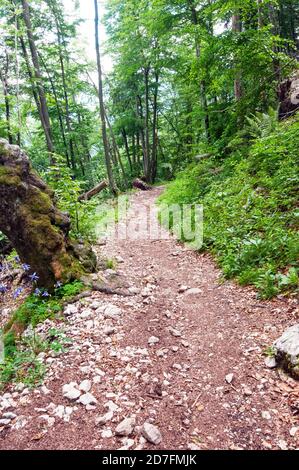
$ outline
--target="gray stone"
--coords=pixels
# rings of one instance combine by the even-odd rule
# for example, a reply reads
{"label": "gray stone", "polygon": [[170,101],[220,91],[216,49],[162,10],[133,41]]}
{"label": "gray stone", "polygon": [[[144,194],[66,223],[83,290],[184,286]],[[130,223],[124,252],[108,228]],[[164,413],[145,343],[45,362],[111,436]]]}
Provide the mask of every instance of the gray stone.
{"label": "gray stone", "polygon": [[198,288],[190,288],[192,289],[188,289],[185,293],[187,295],[197,295],[202,293],[202,290]]}
{"label": "gray stone", "polygon": [[232,383],[234,378],[234,374],[230,373],[232,374],[228,374],[225,378],[226,382],[229,384],[231,384]]}
{"label": "gray stone", "polygon": [[90,391],[92,386],[92,384],[90,380],[84,380],[79,386],[79,388],[81,391],[86,393]]}
{"label": "gray stone", "polygon": [[177,337],[181,337],[182,335],[182,333],[178,330],[172,327],[168,327],[170,328],[168,329],[172,336]]}
{"label": "gray stone", "polygon": [[114,305],[111,304],[107,306],[104,311],[104,317],[107,318],[118,319],[122,312],[120,308]]}
{"label": "gray stone", "polygon": [[65,384],[63,387],[63,396],[69,399],[70,400],[75,400],[79,398],[81,394],[81,392],[76,388],[77,384],[73,383],[69,383],[71,384]]}
{"label": "gray stone", "polygon": [[155,445],[157,445],[161,443],[162,439],[161,433],[157,427],[149,423],[144,423],[142,430],[142,434],[145,439],[149,442]]}
{"label": "gray stone", "polygon": [[154,336],[153,336],[149,338],[148,343],[149,345],[153,345],[159,343],[160,339]]}
{"label": "gray stone", "polygon": [[90,393],[86,393],[79,398],[78,402],[84,405],[85,406],[89,405],[93,405],[97,403],[97,401],[95,397],[91,394]]}
{"label": "gray stone", "polygon": [[72,304],[71,304],[67,306],[64,311],[64,315],[66,316],[70,316],[78,313],[78,307]]}
{"label": "gray stone", "polygon": [[113,411],[110,411],[105,414],[105,415],[98,417],[95,419],[95,423],[97,426],[101,426],[105,425],[105,424],[113,419],[113,415],[114,415]]}
{"label": "gray stone", "polygon": [[10,424],[11,420],[9,419],[0,419],[0,426],[6,426]]}
{"label": "gray stone", "polygon": [[126,418],[118,425],[115,431],[116,435],[120,436],[124,436],[128,437],[129,436],[133,433],[136,421],[135,418]]}
{"label": "gray stone", "polygon": [[277,363],[275,357],[272,357],[268,356],[267,358],[266,356],[265,363],[266,367],[270,368],[268,369],[273,369],[277,367]]}
{"label": "gray stone", "polygon": [[296,324],[285,331],[281,337],[274,342],[273,347],[275,352],[275,356],[277,363],[281,366],[297,379],[299,379],[299,324]]}

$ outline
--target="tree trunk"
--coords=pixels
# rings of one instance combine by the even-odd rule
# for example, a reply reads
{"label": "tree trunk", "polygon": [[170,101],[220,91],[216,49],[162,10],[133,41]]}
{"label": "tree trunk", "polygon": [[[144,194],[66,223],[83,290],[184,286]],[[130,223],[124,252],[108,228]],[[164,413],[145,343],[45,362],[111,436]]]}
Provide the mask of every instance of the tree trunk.
{"label": "tree trunk", "polygon": [[114,179],[111,162],[108,139],[107,134],[105,114],[105,110],[103,92],[102,72],[100,51],[99,40],[99,21],[98,0],[94,0],[95,16],[95,42],[97,62],[98,76],[98,90],[99,96],[100,114],[102,126],[102,135],[104,150],[107,173],[110,188],[113,194],[117,194],[118,192]]}
{"label": "tree trunk", "polygon": [[264,25],[263,18],[263,9],[262,0],[257,0],[258,14],[258,29],[262,29]]}
{"label": "tree trunk", "polygon": [[44,130],[48,151],[50,155],[50,161],[53,165],[55,163],[55,159],[53,156],[54,151],[54,147],[52,139],[52,134],[49,115],[47,103],[44,90],[42,80],[42,76],[38,56],[37,49],[35,44],[30,16],[29,6],[27,0],[22,0],[23,17],[25,22],[27,35],[34,69],[36,86],[38,92],[41,112],[43,118],[42,123]]}
{"label": "tree trunk", "polygon": [[[206,92],[206,85],[204,80],[200,80],[200,97],[201,105],[204,115],[203,121],[206,140],[210,142],[210,120],[208,112],[208,108]],[[193,0],[188,0],[191,10],[192,22],[196,27],[199,24],[197,11],[193,2]],[[200,39],[196,30],[195,39],[195,43],[196,57],[199,64],[201,56],[201,48]]]}
{"label": "tree trunk", "polygon": [[[235,79],[234,84],[234,93],[236,101],[239,101],[242,97],[242,96],[241,73],[237,70]],[[241,33],[242,31],[242,24],[240,16],[237,12],[236,14],[233,15],[232,20],[232,31],[237,34]]]}
{"label": "tree trunk", "polygon": [[131,158],[130,153],[128,141],[127,134],[125,128],[122,129],[122,134],[124,142],[126,154],[130,169],[131,175],[133,172],[133,167]]}
{"label": "tree trunk", "polygon": [[150,120],[149,97],[149,78],[150,66],[144,67],[144,74],[145,96],[145,110],[144,119],[145,139],[145,143],[144,166],[144,170],[146,181],[150,182],[151,179],[150,174],[150,131],[149,126]]}
{"label": "tree trunk", "polygon": [[0,229],[10,241],[19,254],[22,262],[30,265],[31,272],[39,276],[38,284],[42,287],[52,289],[57,281],[66,282],[79,278],[85,271],[93,272],[96,267],[96,258],[91,248],[76,244],[69,238],[70,222],[69,216],[61,211],[56,207],[54,193],[37,175],[32,169],[28,157],[19,147],[10,145],[1,138],[0,143]]}
{"label": "tree trunk", "polygon": [[9,94],[8,75],[9,61],[7,51],[6,52],[6,60],[4,73],[0,69],[0,78],[2,83],[3,91],[5,106],[6,126],[7,130],[7,134],[9,141],[10,145],[11,144],[13,143],[13,139],[11,129],[11,118],[10,105]]}
{"label": "tree trunk", "polygon": [[108,188],[108,184],[106,180],[104,180],[98,185],[87,192],[79,196],[78,201],[87,201],[89,200],[93,197],[98,194],[105,189]]}
{"label": "tree trunk", "polygon": [[155,84],[154,93],[153,110],[153,114],[152,137],[152,150],[150,166],[150,182],[151,184],[155,182],[157,171],[157,159],[158,133],[158,98],[159,80],[159,76],[157,72],[155,72]]}

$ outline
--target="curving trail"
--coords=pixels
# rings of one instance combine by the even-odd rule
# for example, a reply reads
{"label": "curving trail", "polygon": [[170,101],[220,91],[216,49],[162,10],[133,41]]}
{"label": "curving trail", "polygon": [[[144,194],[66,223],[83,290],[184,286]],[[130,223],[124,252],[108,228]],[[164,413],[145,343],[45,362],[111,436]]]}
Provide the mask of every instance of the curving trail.
{"label": "curving trail", "polygon": [[[265,367],[263,352],[284,330],[298,319],[298,305],[294,299],[259,302],[253,290],[239,287],[232,282],[221,282],[221,274],[209,255],[197,255],[170,239],[157,241],[149,240],[109,240],[105,246],[100,248],[109,257],[120,256],[116,276],[111,270],[104,274],[132,293],[131,297],[114,296],[97,293],[69,308],[66,322],[55,323],[55,327],[62,329],[73,342],[69,350],[58,357],[52,354],[41,358],[48,366],[45,385],[34,391],[13,389],[0,398],[0,420],[5,412],[17,415],[0,428],[0,449],[149,449],[155,447],[140,436],[140,428],[146,420],[158,427],[163,438],[157,449],[296,449],[299,444],[299,430],[294,436],[294,430],[299,424],[299,385],[281,372]],[[83,380],[97,402],[86,406],[64,397],[62,387],[73,381],[79,385]],[[143,215],[139,212],[142,205],[153,205],[161,189],[156,189],[146,193],[137,193],[131,196],[131,217],[146,231]],[[116,427],[125,417],[135,417],[137,426],[129,437],[115,436]],[[43,335],[53,326],[53,322],[47,322],[38,328]],[[99,424],[99,418],[105,415],[106,424]]]}

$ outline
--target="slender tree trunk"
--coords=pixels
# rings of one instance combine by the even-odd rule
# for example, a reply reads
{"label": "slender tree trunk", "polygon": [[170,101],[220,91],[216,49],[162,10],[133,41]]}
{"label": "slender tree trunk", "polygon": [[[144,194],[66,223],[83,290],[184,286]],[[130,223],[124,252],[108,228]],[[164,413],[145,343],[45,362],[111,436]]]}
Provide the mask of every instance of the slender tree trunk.
{"label": "slender tree trunk", "polygon": [[101,61],[99,41],[99,21],[98,0],[94,0],[95,16],[95,42],[97,62],[98,76],[98,90],[99,96],[100,114],[102,126],[102,135],[107,173],[110,188],[113,194],[117,194],[118,191],[115,183],[112,168],[110,155],[109,148],[106,125],[105,110],[103,94],[103,89],[102,74]]}
{"label": "slender tree trunk", "polygon": [[153,114],[152,137],[152,150],[150,170],[150,183],[154,183],[156,177],[157,169],[157,157],[158,151],[157,153],[158,135],[158,100],[159,78],[159,74],[155,72],[155,86],[154,91],[153,110]]}
{"label": "slender tree trunk", "polygon": [[2,84],[5,106],[5,112],[6,122],[7,134],[9,142],[11,145],[13,142],[13,138],[11,130],[11,119],[9,91],[8,77],[9,63],[9,57],[6,49],[5,52],[5,60],[4,69],[3,73],[0,69],[0,77]]}
{"label": "slender tree trunk", "polygon": [[257,0],[258,12],[258,29],[262,29],[264,25],[263,18],[263,1],[261,0]]}
{"label": "slender tree trunk", "polygon": [[144,169],[146,181],[149,183],[151,182],[150,169],[150,161],[151,157],[150,152],[150,135],[149,122],[150,118],[149,101],[149,79],[150,65],[144,69],[144,74],[145,96],[145,113],[144,117],[145,139],[145,144],[144,165]]}
{"label": "slender tree trunk", "polygon": [[59,102],[58,95],[56,89],[55,83],[52,78],[48,69],[41,56],[40,55],[40,59],[43,66],[45,70],[51,86],[56,106],[57,113],[59,122],[60,130],[64,146],[67,163],[68,167],[71,168],[71,163],[69,157],[68,147],[65,132],[62,113]]}
{"label": "slender tree trunk", "polygon": [[[234,82],[234,93],[236,101],[239,101],[242,97],[241,72],[237,70],[236,75]],[[241,33],[242,31],[242,24],[240,16],[238,13],[235,13],[232,18],[232,31],[237,34]]]}
{"label": "slender tree trunk", "polygon": [[105,109],[105,113],[106,119],[110,133],[112,141],[112,143],[116,158],[115,159],[116,165],[119,164],[123,176],[123,180],[124,180],[126,186],[128,187],[128,183],[126,173],[124,167],[119,150],[111,124],[106,111]]}
{"label": "slender tree trunk", "polygon": [[125,146],[126,153],[128,161],[130,168],[130,169],[131,175],[133,170],[132,162],[131,158],[130,153],[128,142],[128,140],[125,128],[122,129],[122,134]]}
{"label": "slender tree trunk", "polygon": [[38,56],[37,49],[35,44],[30,16],[30,12],[29,7],[27,0],[21,0],[23,12],[23,16],[26,27],[26,29],[34,70],[36,88],[38,92],[40,105],[40,110],[43,117],[42,123],[44,130],[48,151],[50,155],[50,161],[53,165],[55,163],[54,152],[54,147],[52,139],[52,135],[48,107],[43,86],[43,82]]}
{"label": "slender tree trunk", "polygon": [[[210,141],[210,120],[208,110],[207,98],[206,93],[206,84],[204,80],[200,80],[200,97],[201,107],[203,111],[204,115],[203,123],[204,125],[205,136],[208,141]],[[197,12],[193,0],[188,0],[189,6],[191,9],[192,23],[197,27],[199,23]],[[196,30],[195,39],[195,44],[196,56],[198,63],[198,67],[201,56],[201,49],[200,40],[198,36],[198,32]]]}
{"label": "slender tree trunk", "polygon": [[54,8],[54,13],[53,11],[56,27],[57,37],[58,41],[59,59],[61,70],[61,74],[63,91],[65,103],[65,108],[66,124],[70,155],[72,167],[73,171],[76,171],[76,163],[74,147],[74,143],[71,135],[72,131],[70,114],[69,97],[68,98],[67,84],[65,70],[65,66],[63,56],[63,52],[62,50],[64,45],[64,50],[66,54],[65,42],[62,38],[62,34],[61,32],[59,23],[55,9]]}

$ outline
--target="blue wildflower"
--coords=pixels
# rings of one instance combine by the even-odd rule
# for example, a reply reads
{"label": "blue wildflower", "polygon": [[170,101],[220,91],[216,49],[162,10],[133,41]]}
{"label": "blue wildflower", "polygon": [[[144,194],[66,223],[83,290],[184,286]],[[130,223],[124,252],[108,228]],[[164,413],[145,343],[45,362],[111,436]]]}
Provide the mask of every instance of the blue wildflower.
{"label": "blue wildflower", "polygon": [[24,264],[23,263],[22,268],[25,272],[28,272],[30,269],[30,265],[26,264]]}
{"label": "blue wildflower", "polygon": [[62,287],[62,284],[59,280],[55,285],[55,286],[53,287],[58,288]]}
{"label": "blue wildflower", "polygon": [[40,296],[41,294],[41,290],[37,288],[36,290],[35,288],[34,295],[36,296]]}
{"label": "blue wildflower", "polygon": [[7,292],[7,288],[4,284],[0,284],[0,293],[3,294]]}
{"label": "blue wildflower", "polygon": [[16,263],[20,263],[20,261],[21,261],[19,256],[15,256],[14,259]]}
{"label": "blue wildflower", "polygon": [[13,295],[14,299],[16,299],[20,296],[23,291],[23,288],[19,287],[21,288],[17,288],[14,292]]}
{"label": "blue wildflower", "polygon": [[45,289],[42,294],[42,297],[49,297],[50,295]]}
{"label": "blue wildflower", "polygon": [[34,273],[29,276],[29,278],[32,282],[36,282],[39,278],[39,277],[35,271]]}

